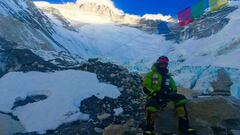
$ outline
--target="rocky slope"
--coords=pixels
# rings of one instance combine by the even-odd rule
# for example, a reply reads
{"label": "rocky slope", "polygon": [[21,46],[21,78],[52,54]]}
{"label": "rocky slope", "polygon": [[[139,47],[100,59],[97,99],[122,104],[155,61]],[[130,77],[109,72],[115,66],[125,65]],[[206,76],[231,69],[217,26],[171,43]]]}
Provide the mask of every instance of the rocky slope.
{"label": "rocky slope", "polygon": [[[56,66],[49,62],[45,61],[41,58],[35,55],[31,51],[25,50],[12,50],[11,53],[8,53],[9,65],[5,67],[8,71],[21,71],[28,72],[32,71],[51,72],[61,70],[69,70],[69,69],[85,71],[96,73],[99,80],[101,82],[112,84],[118,87],[122,95],[115,99],[106,97],[102,99],[100,99],[95,96],[93,96],[82,101],[79,110],[83,113],[89,114],[91,118],[87,121],[77,121],[64,124],[55,130],[50,130],[45,134],[82,134],[97,135],[102,134],[104,128],[111,123],[122,124],[130,122],[134,126],[138,125],[143,118],[143,108],[141,87],[140,83],[142,78],[137,74],[133,73],[129,73],[127,69],[110,63],[103,63],[95,59],[90,60],[78,67],[64,68]],[[38,96],[28,97],[24,100],[16,102],[15,103],[12,109],[22,106],[36,102],[38,102],[45,99],[44,95],[40,97],[40,95]],[[25,59],[29,59],[29,61],[21,61],[21,58]],[[25,133],[32,135],[39,133]],[[13,64],[11,60],[15,61]],[[7,73],[5,72],[3,75]]]}
{"label": "rocky slope", "polygon": [[51,28],[51,24],[48,18],[41,12],[35,7],[31,0],[19,1],[14,1],[2,0],[0,3],[0,17],[1,22],[0,29],[1,29],[0,34],[1,38],[5,39],[5,40],[17,43],[17,44],[18,45],[14,47],[19,47],[23,48],[24,47],[34,49],[55,50],[54,44],[56,44],[52,38],[51,38],[50,34],[54,32],[55,31]]}

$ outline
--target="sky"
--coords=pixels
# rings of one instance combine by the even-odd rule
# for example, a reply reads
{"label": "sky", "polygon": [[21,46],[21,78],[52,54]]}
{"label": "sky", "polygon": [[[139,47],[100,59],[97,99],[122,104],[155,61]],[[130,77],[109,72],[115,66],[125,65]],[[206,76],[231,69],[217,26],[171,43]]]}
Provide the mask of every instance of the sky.
{"label": "sky", "polygon": [[[197,0],[113,0],[114,3],[116,7],[122,10],[127,13],[132,14],[138,15],[151,14],[156,14],[160,13],[164,15],[178,16],[177,15],[177,13],[182,10],[192,5],[197,2],[199,1]],[[75,0],[44,0],[52,3],[73,2],[77,1]]]}

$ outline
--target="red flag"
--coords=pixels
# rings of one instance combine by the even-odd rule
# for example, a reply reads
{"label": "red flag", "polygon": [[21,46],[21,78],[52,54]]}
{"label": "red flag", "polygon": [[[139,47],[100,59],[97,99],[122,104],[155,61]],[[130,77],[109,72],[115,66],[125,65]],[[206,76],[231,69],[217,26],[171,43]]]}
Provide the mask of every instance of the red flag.
{"label": "red flag", "polygon": [[189,7],[187,8],[182,11],[178,13],[179,25],[182,26],[188,25],[188,24],[192,22],[191,15],[191,8]]}

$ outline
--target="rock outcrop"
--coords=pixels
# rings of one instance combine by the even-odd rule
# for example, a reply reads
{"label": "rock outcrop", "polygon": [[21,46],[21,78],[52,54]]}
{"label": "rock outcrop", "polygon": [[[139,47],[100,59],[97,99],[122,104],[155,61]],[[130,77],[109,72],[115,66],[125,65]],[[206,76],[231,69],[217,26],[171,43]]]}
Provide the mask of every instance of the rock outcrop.
{"label": "rock outcrop", "polygon": [[[138,132],[136,128],[132,128],[127,126],[117,125],[111,125],[107,127],[106,127],[104,132],[103,135],[137,135],[138,133]],[[140,135],[140,133],[138,134]]]}
{"label": "rock outcrop", "polygon": [[[240,100],[235,99],[232,97],[224,97],[218,96],[220,97],[209,97],[193,99],[187,104],[188,113],[191,127],[192,127],[196,130],[198,135],[228,135],[240,130]],[[168,106],[168,107],[164,109],[159,111],[158,116],[159,116],[156,125],[156,130],[160,133],[164,134],[164,132],[167,133],[176,133],[177,129],[177,119],[175,115],[174,106]]]}
{"label": "rock outcrop", "polygon": [[231,87],[233,83],[231,80],[231,79],[224,69],[220,69],[218,72],[217,80],[211,83],[212,86],[214,90],[212,93],[213,96],[221,95],[224,96],[231,96],[231,91],[230,93]]}

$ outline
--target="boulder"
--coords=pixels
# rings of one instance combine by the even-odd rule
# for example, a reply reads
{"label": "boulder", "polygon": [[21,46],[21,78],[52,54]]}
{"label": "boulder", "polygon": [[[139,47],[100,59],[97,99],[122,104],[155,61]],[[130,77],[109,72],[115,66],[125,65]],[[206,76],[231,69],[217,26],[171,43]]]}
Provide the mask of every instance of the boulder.
{"label": "boulder", "polygon": [[[221,135],[236,134],[240,129],[240,100],[236,99],[232,97],[227,97],[218,96],[214,97],[209,97],[193,99],[187,104],[188,114],[190,122],[190,126],[196,129],[198,135]],[[158,115],[158,116],[155,127],[156,131],[160,134],[171,133],[176,133],[177,129],[177,119],[175,115],[174,105],[168,105],[168,107],[159,110]]]}
{"label": "boulder", "polygon": [[167,134],[176,133],[178,125],[178,120],[175,114],[175,109],[174,104],[173,102],[169,102],[167,105],[167,107],[159,109],[159,110],[156,117],[157,117],[157,119],[155,123],[155,131],[160,134]]}
{"label": "boulder", "polygon": [[96,117],[100,120],[103,120],[108,118],[112,115],[111,114],[105,113],[100,115],[99,115]]}
{"label": "boulder", "polygon": [[240,128],[240,101],[232,97],[223,97],[220,96],[216,97],[212,97],[196,99],[192,101],[188,104],[189,116],[192,127],[193,127],[197,130],[199,134],[203,134],[208,135],[204,132],[210,132],[207,134],[211,135],[215,134],[219,135],[223,135],[230,134],[231,130],[239,130]]}
{"label": "boulder", "polygon": [[217,80],[212,82],[211,84],[214,90],[211,94],[214,96],[219,96],[217,95],[226,96],[231,96],[231,92],[230,92],[232,84],[233,86],[233,81],[232,83],[231,79],[224,69],[219,69],[221,70],[218,70]]}
{"label": "boulder", "polygon": [[191,99],[195,98],[201,95],[202,93],[198,91],[194,90],[181,87],[178,87],[178,93],[184,95],[185,95],[186,98]]}
{"label": "boulder", "polygon": [[138,133],[137,134],[137,129],[135,128],[130,127],[126,126],[118,125],[110,125],[104,129],[104,131],[103,135],[137,135]]}

